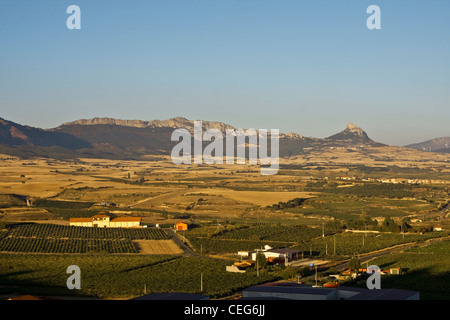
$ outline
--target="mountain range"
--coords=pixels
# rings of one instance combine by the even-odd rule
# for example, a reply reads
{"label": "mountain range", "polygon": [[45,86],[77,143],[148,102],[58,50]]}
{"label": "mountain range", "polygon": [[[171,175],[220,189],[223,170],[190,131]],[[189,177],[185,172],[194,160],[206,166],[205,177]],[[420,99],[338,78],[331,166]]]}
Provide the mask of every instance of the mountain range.
{"label": "mountain range", "polygon": [[406,147],[424,151],[433,152],[450,153],[450,137],[440,137],[442,138],[437,138],[430,140],[424,141],[424,142],[407,145]]}
{"label": "mountain range", "polygon": [[[52,129],[41,129],[19,124],[0,118],[0,153],[23,157],[28,157],[73,158],[83,157],[92,158],[127,159],[139,160],[148,155],[170,155],[173,146],[179,142],[171,142],[171,136],[174,129],[183,128],[193,131],[194,121],[181,117],[177,117],[172,119],[147,121],[137,120],[124,120],[109,118],[103,118],[83,119],[66,123]],[[296,133],[280,133],[280,156],[291,156],[323,148],[338,147],[374,147],[386,145],[371,140],[363,129],[350,122],[343,131],[326,138],[305,137]],[[215,121],[202,121],[203,129],[218,129],[224,133],[228,129],[237,129],[230,125]],[[424,150],[418,145],[408,147]]]}

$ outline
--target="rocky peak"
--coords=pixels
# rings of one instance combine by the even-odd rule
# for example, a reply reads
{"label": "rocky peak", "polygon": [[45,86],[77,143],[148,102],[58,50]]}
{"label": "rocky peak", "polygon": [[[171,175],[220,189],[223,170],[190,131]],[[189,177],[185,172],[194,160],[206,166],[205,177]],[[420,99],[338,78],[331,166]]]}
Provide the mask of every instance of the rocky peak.
{"label": "rocky peak", "polygon": [[338,142],[341,141],[346,141],[349,143],[372,143],[373,141],[369,138],[364,130],[358,126],[353,123],[348,123],[347,127],[342,131],[336,134],[325,139],[325,140],[330,141]]}
{"label": "rocky peak", "polygon": [[353,133],[364,137],[365,133],[362,128],[361,128],[353,123],[349,122],[345,130],[343,131]]}
{"label": "rocky peak", "polygon": [[289,132],[285,134],[281,133],[279,134],[280,138],[284,138],[297,139],[301,139],[305,138],[301,135],[297,133],[291,132]]}

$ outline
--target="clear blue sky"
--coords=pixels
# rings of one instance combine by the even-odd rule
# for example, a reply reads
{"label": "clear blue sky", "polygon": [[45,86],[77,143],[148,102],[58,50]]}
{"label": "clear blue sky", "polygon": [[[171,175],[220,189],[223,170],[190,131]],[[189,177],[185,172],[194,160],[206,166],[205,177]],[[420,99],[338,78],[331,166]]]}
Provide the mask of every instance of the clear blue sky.
{"label": "clear blue sky", "polygon": [[[306,136],[325,137],[341,131],[350,121],[360,126],[375,140],[396,145],[404,145],[450,134],[450,1],[446,0],[326,0],[113,0],[53,0],[49,1],[16,0],[0,2],[0,117],[23,124],[45,128],[55,127],[62,123],[82,118],[103,117],[149,120],[182,116],[193,120],[200,119],[226,122],[237,127],[279,129],[283,132],[296,132]],[[381,7],[382,30],[367,30],[367,6],[375,4]],[[67,6],[75,4],[81,7],[81,30],[66,29]]]}

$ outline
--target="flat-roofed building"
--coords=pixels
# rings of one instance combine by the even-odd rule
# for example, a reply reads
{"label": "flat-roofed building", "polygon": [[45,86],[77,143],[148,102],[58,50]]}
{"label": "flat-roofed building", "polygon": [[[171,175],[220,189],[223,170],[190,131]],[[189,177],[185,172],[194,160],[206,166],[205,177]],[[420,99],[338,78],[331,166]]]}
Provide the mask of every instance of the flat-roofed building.
{"label": "flat-roofed building", "polygon": [[133,228],[140,227],[141,217],[120,217],[112,218],[105,214],[99,214],[89,218],[72,218],[68,221],[70,226],[92,227],[105,228]]}
{"label": "flat-roofed building", "polygon": [[287,248],[282,248],[278,249],[267,249],[255,251],[251,253],[251,259],[256,261],[256,257],[258,253],[262,253],[266,258],[267,259],[279,258],[283,259],[287,258],[288,260],[289,261],[299,259],[300,256],[301,258],[301,251]]}
{"label": "flat-roofed building", "polygon": [[256,299],[273,299],[296,300],[420,300],[420,292],[397,289],[375,289],[371,290],[366,288],[350,287],[339,286],[335,288],[317,287],[296,283],[291,283],[275,282],[262,285],[258,285],[247,288],[242,291],[242,298],[247,300]]}
{"label": "flat-roofed building", "polygon": [[110,221],[110,227],[118,227],[129,228],[138,227],[140,226],[141,218],[142,217],[118,217],[111,220]]}

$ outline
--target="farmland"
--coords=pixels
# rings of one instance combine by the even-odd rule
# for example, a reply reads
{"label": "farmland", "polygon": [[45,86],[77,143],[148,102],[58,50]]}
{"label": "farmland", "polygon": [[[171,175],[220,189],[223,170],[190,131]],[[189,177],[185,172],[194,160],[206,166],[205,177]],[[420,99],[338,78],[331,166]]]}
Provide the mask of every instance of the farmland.
{"label": "farmland", "polygon": [[183,250],[179,247],[171,240],[133,240],[133,242],[137,247],[139,252],[146,254],[160,255],[171,254],[182,254]]}
{"label": "farmland", "polygon": [[[76,255],[53,256],[33,255],[7,254],[0,259],[0,281],[3,285],[16,286],[15,291],[23,291],[27,293],[34,293],[63,296],[76,294],[82,296],[105,298],[127,299],[143,295],[145,287],[147,293],[156,292],[178,292],[201,293],[200,282],[202,272],[204,292],[212,297],[219,298],[232,294],[241,288],[279,278],[279,273],[265,273],[257,277],[255,273],[241,274],[233,274],[225,271],[226,261],[207,258],[179,258],[172,256],[140,256]],[[73,292],[65,287],[67,278],[66,270],[68,266],[74,264],[79,266],[82,271],[82,289],[77,292]]]}
{"label": "farmland", "polygon": [[421,243],[430,239],[442,237],[445,234],[432,232],[423,235],[415,234],[407,234],[405,235],[393,233],[366,233],[355,233],[347,232],[314,239],[306,243],[305,243],[294,246],[294,248],[305,251],[312,250],[319,256],[325,257],[328,259],[333,259],[352,256],[371,252],[408,243]]}
{"label": "farmland", "polygon": [[8,233],[0,239],[0,251],[11,252],[55,253],[85,253],[94,252],[117,253],[138,253],[138,248],[133,244],[133,240],[164,240],[169,239],[168,235],[162,230],[149,228],[143,229],[128,229],[116,228],[105,230],[105,229],[82,227],[73,227],[49,224],[25,224],[12,227]]}
{"label": "farmland", "polygon": [[449,282],[450,258],[448,254],[450,251],[450,241],[444,241],[442,242],[433,244],[425,247],[413,248],[400,253],[390,255],[375,259],[369,262],[383,268],[393,268],[397,267],[402,268],[404,274],[397,276],[383,277],[381,282],[382,288],[398,288],[421,291],[421,299],[432,300],[450,300],[450,286]]}
{"label": "farmland", "polygon": [[[213,253],[235,253],[241,250],[252,250],[263,247],[265,245],[269,245],[275,248],[292,246],[294,244],[310,240],[322,234],[322,229],[302,226],[261,225],[253,226],[244,225],[239,227],[223,229],[222,230],[212,227],[205,227],[206,230],[198,230],[194,229],[184,234],[193,246],[198,251]],[[208,234],[208,229],[213,232]]]}
{"label": "farmland", "polygon": [[356,254],[362,254],[407,243],[422,242],[448,235],[448,232],[431,232],[423,234],[412,233],[404,234],[397,233],[369,232],[337,232],[324,224],[324,228],[287,225],[244,226],[232,228],[205,227],[198,229],[194,229],[185,233],[191,244],[198,252],[220,254],[232,254],[242,250],[250,251],[268,245],[274,248],[288,247],[306,252],[312,251],[315,256],[331,259],[338,259],[347,258]]}
{"label": "farmland", "polygon": [[[261,176],[258,168],[245,165],[198,165],[174,166],[168,158],[160,157],[146,161],[126,161],[87,159],[68,161],[44,159],[23,160],[10,157],[0,160],[2,175],[0,182],[0,285],[17,285],[14,290],[62,295],[74,295],[65,288],[67,265],[78,264],[83,271],[83,288],[77,295],[106,298],[125,298],[141,295],[146,285],[147,292],[178,291],[199,293],[199,276],[203,272],[205,293],[214,298],[221,298],[238,293],[245,286],[295,275],[297,271],[273,267],[262,270],[259,279],[254,269],[242,274],[226,273],[224,267],[238,260],[237,251],[250,251],[268,245],[274,248],[290,248],[313,254],[315,259],[335,261],[409,243],[424,243],[428,240],[447,236],[450,228],[448,182],[450,178],[444,159],[405,158],[396,165],[366,157],[358,160],[337,152],[333,161],[312,153],[306,158],[283,159],[277,176]],[[140,217],[146,229],[69,227],[68,219],[91,217],[100,213],[115,217]],[[186,255],[163,228],[171,229],[180,221],[186,222],[190,228],[177,234],[194,252]],[[425,184],[383,183],[372,179],[428,177],[438,182]],[[115,203],[114,208],[100,205],[107,202]],[[432,231],[439,224],[445,231]],[[439,256],[429,255],[430,263]],[[352,180],[342,180],[342,175]]]}

